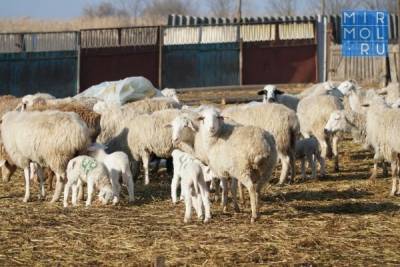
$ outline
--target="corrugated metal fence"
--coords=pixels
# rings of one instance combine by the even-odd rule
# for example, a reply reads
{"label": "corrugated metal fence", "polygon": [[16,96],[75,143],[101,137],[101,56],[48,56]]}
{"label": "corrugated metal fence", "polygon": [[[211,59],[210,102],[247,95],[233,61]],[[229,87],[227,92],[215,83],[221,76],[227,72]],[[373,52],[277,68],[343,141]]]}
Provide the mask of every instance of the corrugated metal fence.
{"label": "corrugated metal fence", "polygon": [[131,76],[143,76],[150,80],[156,87],[159,86],[159,27],[137,27],[135,28],[101,29],[87,30],[81,31],[80,70],[80,92],[93,85],[106,81],[118,80]]}
{"label": "corrugated metal fence", "polygon": [[60,33],[29,33],[7,34],[0,34],[0,94],[11,94],[19,96],[35,92],[47,92],[59,97],[73,96],[76,92],[77,86],[77,67],[78,57],[77,53],[78,41],[78,34],[75,32],[64,32]]}

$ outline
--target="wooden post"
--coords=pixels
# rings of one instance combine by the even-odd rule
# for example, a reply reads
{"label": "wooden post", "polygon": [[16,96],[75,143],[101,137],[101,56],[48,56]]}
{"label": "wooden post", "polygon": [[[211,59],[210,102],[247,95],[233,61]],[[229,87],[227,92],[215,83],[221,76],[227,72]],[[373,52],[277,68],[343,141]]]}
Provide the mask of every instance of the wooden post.
{"label": "wooden post", "polygon": [[162,85],[163,87],[162,80],[162,69],[163,71],[162,64],[162,59],[163,41],[163,27],[161,26],[159,26],[159,60],[158,73],[159,89],[162,90]]}
{"label": "wooden post", "polygon": [[79,94],[81,91],[80,84],[80,80],[81,72],[80,74],[81,68],[81,32],[79,31],[80,32],[76,32],[76,38],[77,60],[77,71],[76,78],[77,76],[76,87],[76,94]]}
{"label": "wooden post", "polygon": [[239,84],[242,85],[243,83],[242,73],[243,65],[243,41],[241,37],[241,25],[242,7],[242,0],[238,0],[237,18],[238,24],[237,32],[237,36],[239,43]]}
{"label": "wooden post", "polygon": [[394,65],[396,65],[397,75],[397,81],[400,81],[400,46],[400,37],[399,35],[400,31],[399,26],[400,28],[400,0],[398,0],[397,3],[397,18],[397,32],[398,50],[397,55],[395,54],[397,57],[397,64]]}

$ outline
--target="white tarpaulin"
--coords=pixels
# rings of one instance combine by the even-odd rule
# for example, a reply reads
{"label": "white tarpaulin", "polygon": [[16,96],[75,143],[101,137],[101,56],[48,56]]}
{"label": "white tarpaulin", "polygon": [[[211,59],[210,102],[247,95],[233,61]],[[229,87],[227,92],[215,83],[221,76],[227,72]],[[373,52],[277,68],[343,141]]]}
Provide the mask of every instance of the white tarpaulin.
{"label": "white tarpaulin", "polygon": [[158,90],[155,88],[149,80],[141,76],[135,77],[129,77],[122,80],[116,81],[109,81],[98,84],[90,87],[83,92],[75,96],[75,98],[86,97],[94,97],[107,103],[122,105],[127,102],[139,100],[146,98],[150,98],[156,95]]}

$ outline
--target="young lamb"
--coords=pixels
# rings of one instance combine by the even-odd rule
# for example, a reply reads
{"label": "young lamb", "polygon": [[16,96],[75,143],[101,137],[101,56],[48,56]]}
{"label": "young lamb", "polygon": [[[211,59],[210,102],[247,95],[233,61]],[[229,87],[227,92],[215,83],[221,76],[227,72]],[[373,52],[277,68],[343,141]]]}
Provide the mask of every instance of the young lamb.
{"label": "young lamb", "polygon": [[25,183],[26,188],[24,202],[28,202],[30,195],[30,163],[34,162],[38,164],[42,167],[49,167],[55,174],[57,180],[52,202],[57,201],[61,193],[63,184],[62,180],[65,175],[65,171],[69,160],[79,153],[85,151],[90,143],[90,135],[88,127],[76,113],[55,111],[29,112],[21,112],[13,111],[7,113],[2,117],[1,130],[1,136],[5,149],[13,163],[20,168],[24,169]]}
{"label": "young lamb", "polygon": [[210,181],[214,178],[211,170],[197,159],[191,155],[176,149],[172,153],[174,169],[174,173],[171,185],[171,195],[173,203],[177,203],[177,198],[176,194],[178,181],[181,179],[181,189],[185,204],[185,210],[184,223],[190,222],[192,206],[193,205],[199,219],[203,217],[203,207],[205,212],[204,222],[207,223],[211,218],[209,196],[208,188],[206,182]]}
{"label": "young lamb", "polygon": [[307,160],[312,171],[311,178],[314,179],[316,178],[316,162],[321,160],[319,147],[318,142],[314,137],[309,137],[311,138],[307,138],[296,141],[296,159],[301,159],[301,166],[302,178],[306,180],[305,161]]}
{"label": "young lamb", "polygon": [[99,192],[99,198],[103,204],[107,204],[113,197],[113,193],[112,188],[106,167],[102,163],[97,161],[93,158],[88,156],[78,156],[69,161],[67,168],[67,182],[64,189],[64,200],[63,204],[66,208],[68,205],[68,198],[70,190],[72,189],[72,205],[77,206],[78,189],[83,183],[87,183],[87,194],[86,207],[91,205],[94,189],[97,189]]}
{"label": "young lamb", "polygon": [[134,184],[132,174],[130,168],[129,159],[127,154],[120,151],[109,154],[105,153],[106,146],[96,143],[91,145],[88,149],[88,155],[94,158],[99,162],[103,163],[106,167],[109,173],[110,178],[115,198],[114,197],[113,203],[116,204],[119,200],[121,190],[120,179],[121,177],[123,182],[127,187],[129,196],[129,202],[134,202]]}
{"label": "young lamb", "polygon": [[[273,136],[267,132],[258,127],[250,126],[232,125],[224,122],[220,112],[214,109],[204,109],[196,120],[181,115],[172,121],[172,137],[175,145],[182,150],[191,154],[206,164],[215,172],[216,176],[224,178],[235,178],[247,188],[249,192],[252,212],[251,222],[255,221],[258,215],[258,208],[259,196],[264,185],[270,178],[277,161],[277,153]],[[185,131],[192,132],[193,139],[185,141],[181,137],[187,137]],[[236,189],[232,189],[233,198],[236,199]]]}
{"label": "young lamb", "polygon": [[281,104],[269,103],[270,104],[249,105],[238,105],[230,107],[222,111],[222,115],[240,124],[245,125],[257,126],[271,133],[275,139],[276,147],[278,152],[278,156],[282,164],[282,169],[279,180],[279,186],[285,183],[290,168],[291,172],[291,180],[293,180],[295,176],[295,143],[300,133],[300,124],[295,112]]}

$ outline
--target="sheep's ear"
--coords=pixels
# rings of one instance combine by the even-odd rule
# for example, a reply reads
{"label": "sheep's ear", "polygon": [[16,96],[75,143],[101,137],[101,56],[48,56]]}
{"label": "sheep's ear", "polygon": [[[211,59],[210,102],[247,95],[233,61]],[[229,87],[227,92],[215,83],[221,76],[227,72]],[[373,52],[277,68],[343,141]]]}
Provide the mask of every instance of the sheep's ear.
{"label": "sheep's ear", "polygon": [[388,94],[387,90],[382,91],[378,92],[378,95],[387,95]]}
{"label": "sheep's ear", "polygon": [[369,107],[370,105],[371,104],[365,103],[360,105],[363,107]]}
{"label": "sheep's ear", "polygon": [[220,120],[224,120],[224,118],[225,117],[221,116],[216,117]]}
{"label": "sheep's ear", "polygon": [[195,132],[198,130],[196,126],[194,125],[192,121],[189,121],[188,123],[188,127]]}
{"label": "sheep's ear", "polygon": [[281,95],[279,94],[284,94],[284,92],[278,89],[277,89],[273,91],[275,92],[275,94]]}
{"label": "sheep's ear", "polygon": [[168,124],[164,125],[164,128],[172,128],[172,125],[171,124]]}
{"label": "sheep's ear", "polygon": [[204,117],[202,116],[200,116],[196,119],[199,121],[203,121],[204,119]]}
{"label": "sheep's ear", "polygon": [[260,95],[265,95],[265,90],[260,90],[262,91],[258,91],[257,94]]}

